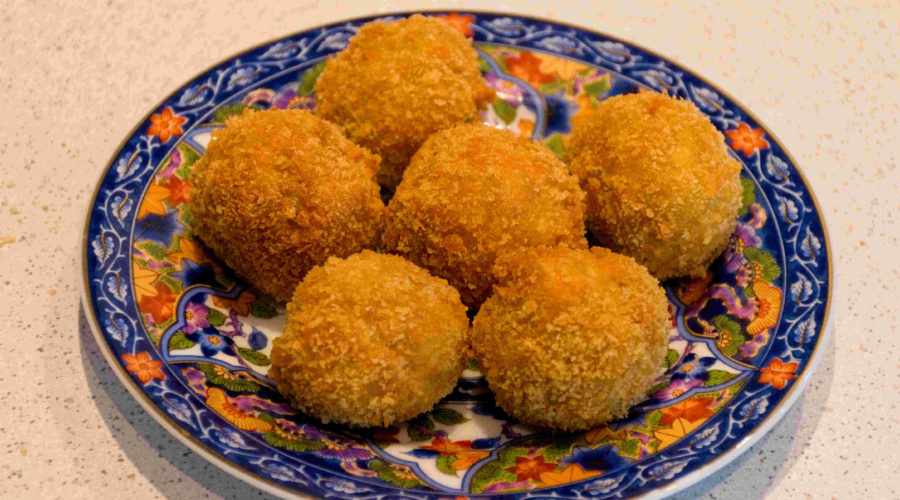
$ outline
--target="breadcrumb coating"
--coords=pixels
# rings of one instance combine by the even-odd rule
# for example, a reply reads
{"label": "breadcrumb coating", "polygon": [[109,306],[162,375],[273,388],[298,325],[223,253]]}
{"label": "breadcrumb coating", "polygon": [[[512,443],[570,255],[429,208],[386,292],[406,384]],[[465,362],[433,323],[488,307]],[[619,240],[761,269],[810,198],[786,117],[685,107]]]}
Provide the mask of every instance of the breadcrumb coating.
{"label": "breadcrumb coating", "polygon": [[500,406],[511,415],[526,423],[555,430],[570,431],[589,429],[626,415],[630,407],[644,399],[654,380],[663,370],[669,327],[668,303],[659,282],[643,267],[630,258],[599,247],[587,250],[558,247],[525,250],[508,254],[498,260],[495,271],[500,281],[475,318],[470,340],[476,358]]}
{"label": "breadcrumb coating", "polygon": [[741,203],[740,163],[729,155],[722,135],[692,103],[653,92],[614,96],[602,101],[590,117],[574,125],[568,159],[572,171],[579,177],[582,188],[587,192],[587,226],[603,245],[634,258],[662,280],[685,275],[701,276],[714,259],[723,251],[736,224],[737,213]]}
{"label": "breadcrumb coating", "polygon": [[330,258],[323,266],[314,268],[297,288],[292,301],[288,305],[284,334],[273,342],[270,377],[277,382],[279,391],[298,409],[327,423],[334,422],[360,427],[389,425],[409,419],[428,410],[454,387],[463,368],[468,320],[457,291],[446,282],[400,257],[364,251],[345,259]]}
{"label": "breadcrumb coating", "polygon": [[459,123],[478,119],[477,111],[493,99],[494,93],[482,80],[476,52],[464,36],[439,19],[414,15],[408,18],[391,22],[370,22],[361,27],[346,49],[330,59],[316,84],[316,113],[340,126],[351,140],[379,154],[382,159],[382,168],[376,180],[392,191],[400,181],[404,170],[413,154],[431,134]]}
{"label": "breadcrumb coating", "polygon": [[332,256],[347,256],[377,244],[382,229],[384,206],[373,178],[379,167],[379,158],[345,138],[336,126],[303,110],[274,110],[255,112],[247,110],[243,114],[229,118],[224,129],[214,131],[205,155],[197,161],[190,176],[194,233],[235,272],[262,291],[282,301],[287,301],[307,271]]}
{"label": "breadcrumb coating", "polygon": [[405,257],[447,280],[460,291],[463,301],[467,306],[476,307],[490,294],[494,279],[492,268],[497,257],[505,252],[522,247],[566,245],[586,249],[583,194],[576,179],[554,155],[541,145],[517,137],[507,131],[476,124],[466,124],[436,133],[430,137],[412,159],[404,177],[388,207],[384,243],[387,250]]}

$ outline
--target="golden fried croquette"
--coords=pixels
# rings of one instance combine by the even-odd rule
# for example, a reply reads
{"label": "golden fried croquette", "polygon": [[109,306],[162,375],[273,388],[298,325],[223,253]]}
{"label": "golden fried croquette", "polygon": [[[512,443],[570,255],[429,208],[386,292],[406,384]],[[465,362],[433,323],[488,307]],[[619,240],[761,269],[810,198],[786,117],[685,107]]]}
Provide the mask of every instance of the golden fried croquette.
{"label": "golden fried croquette", "polygon": [[494,280],[492,269],[495,260],[500,254],[517,248],[562,244],[586,249],[583,194],[576,179],[553,154],[538,144],[519,138],[508,132],[478,124],[467,124],[439,132],[430,137],[413,158],[389,206],[384,241],[387,250],[407,258],[446,279],[459,290],[464,304],[476,308],[490,293]]}
{"label": "golden fried croquette", "polygon": [[335,422],[358,426],[386,426],[409,419],[428,410],[454,387],[463,368],[468,320],[458,294],[445,280],[432,276],[425,270],[399,257],[364,251],[345,259],[330,258],[324,265],[313,269],[297,288],[292,301],[288,305],[284,334],[273,343],[270,377],[277,382],[279,391],[297,408],[328,423]]}
{"label": "golden fried croquette", "polygon": [[206,153],[196,164],[190,177],[194,233],[236,273],[264,292],[282,301],[287,301],[307,271],[332,256],[347,256],[375,245],[380,238],[384,208],[374,176],[380,166],[378,157],[346,139],[335,125],[302,110],[270,110],[257,112],[248,111],[228,119],[225,128],[214,132]]}
{"label": "golden fried croquette", "polygon": [[644,399],[654,380],[663,370],[669,327],[668,303],[659,282],[643,267],[630,258],[599,247],[588,250],[559,247],[525,250],[508,254],[498,260],[495,271],[500,281],[475,318],[470,337],[475,356],[501,408],[525,423],[562,431],[585,430],[626,415],[630,407]]}
{"label": "golden fried croquette", "polygon": [[691,102],[652,92],[615,96],[604,100],[588,118],[574,126],[568,160],[571,167],[587,194],[587,226],[602,245],[635,258],[661,280],[686,275],[701,276],[714,259],[723,251],[736,224],[737,212],[741,204],[740,164],[728,154],[722,135]]}
{"label": "golden fried croquette", "polygon": [[477,110],[494,98],[494,94],[482,80],[476,52],[464,36],[439,19],[414,15],[408,18],[392,22],[372,22],[361,27],[346,49],[330,59],[316,84],[316,113],[340,126],[351,140],[379,154],[382,159],[382,167],[377,181],[391,191],[399,183],[403,172],[413,154],[431,134],[459,123],[478,119]]}

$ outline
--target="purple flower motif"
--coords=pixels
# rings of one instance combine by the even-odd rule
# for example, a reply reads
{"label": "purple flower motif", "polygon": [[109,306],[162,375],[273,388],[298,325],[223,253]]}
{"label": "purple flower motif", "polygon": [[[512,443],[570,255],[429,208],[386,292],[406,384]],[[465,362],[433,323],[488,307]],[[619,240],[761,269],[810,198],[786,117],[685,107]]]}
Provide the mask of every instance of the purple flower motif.
{"label": "purple flower motif", "polygon": [[199,328],[206,328],[210,326],[210,324],[207,319],[209,309],[201,303],[192,302],[187,305],[185,312],[185,317],[186,323],[182,330],[184,333],[189,334],[194,332]]}
{"label": "purple flower motif", "polygon": [[685,357],[683,361],[676,367],[672,376],[673,380],[678,379],[686,381],[695,380],[701,380],[706,378],[708,368],[713,365],[717,360],[713,357],[698,357],[696,354],[692,353]]}
{"label": "purple flower motif", "polygon": [[171,178],[177,168],[181,166],[182,162],[182,157],[180,152],[177,148],[173,149],[170,155],[170,161],[166,168],[158,176],[167,179]]}
{"label": "purple flower motif", "polygon": [[524,481],[512,482],[500,482],[492,484],[483,490],[483,494],[489,494],[498,493],[502,491],[507,491],[525,489],[531,489],[528,480],[522,480]]}
{"label": "purple flower motif", "polygon": [[286,87],[276,94],[272,102],[272,107],[279,109],[286,109],[292,100],[298,96],[296,88],[292,87]]}
{"label": "purple flower motif", "polygon": [[343,461],[365,460],[374,457],[373,453],[369,450],[364,448],[356,448],[332,445],[317,452],[317,455],[328,458],[337,459]]}
{"label": "purple flower motif", "polygon": [[498,97],[505,101],[513,107],[517,107],[523,102],[524,92],[520,86],[513,82],[502,78],[492,73],[486,73],[484,77],[490,88],[494,89]]}
{"label": "purple flower motif", "polygon": [[652,395],[655,400],[666,401],[674,399],[682,395],[695,388],[703,385],[703,381],[698,379],[692,380],[686,380],[679,378],[673,378],[670,384],[665,388]]}

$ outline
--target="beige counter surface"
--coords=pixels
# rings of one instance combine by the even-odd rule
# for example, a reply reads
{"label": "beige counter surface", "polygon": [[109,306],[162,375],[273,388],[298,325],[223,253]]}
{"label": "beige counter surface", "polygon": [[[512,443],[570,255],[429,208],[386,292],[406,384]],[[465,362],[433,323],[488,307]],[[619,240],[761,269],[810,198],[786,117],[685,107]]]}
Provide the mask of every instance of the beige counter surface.
{"label": "beige counter surface", "polygon": [[528,14],[580,25],[638,43],[701,74],[742,102],[777,135],[809,179],[829,225],[836,266],[832,340],[825,346],[821,363],[806,393],[773,431],[734,463],[684,493],[685,498],[899,498],[900,340],[897,311],[900,274],[900,173],[898,169],[900,97],[900,6],[895,2],[585,2],[553,1],[387,2],[183,2],[38,2],[5,0],[0,11],[0,93],[4,102],[0,133],[0,498],[253,498],[269,496],[227,475],[175,440],[142,410],[111,372],[90,333],[80,303],[81,279],[80,254],[84,212],[98,177],[122,139],[151,107],[201,70],[247,47],[323,23],[373,13],[419,8],[478,9]]}

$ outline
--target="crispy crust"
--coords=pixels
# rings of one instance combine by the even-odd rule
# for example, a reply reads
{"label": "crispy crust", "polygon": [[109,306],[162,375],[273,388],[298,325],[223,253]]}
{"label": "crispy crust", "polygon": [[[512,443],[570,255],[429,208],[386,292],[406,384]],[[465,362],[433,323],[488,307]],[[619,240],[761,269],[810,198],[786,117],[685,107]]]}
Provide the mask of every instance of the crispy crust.
{"label": "crispy crust", "polygon": [[517,137],[508,132],[478,124],[459,126],[439,132],[430,137],[413,158],[403,180],[389,204],[385,235],[385,246],[389,251],[403,256],[446,279],[459,290],[465,304],[476,308],[490,293],[494,280],[492,269],[497,256],[517,248],[562,244],[586,249],[583,194],[576,179],[554,155],[540,145]]}
{"label": "crispy crust", "polygon": [[344,260],[333,258],[308,273],[289,304],[284,334],[273,341],[272,364],[269,375],[295,407],[328,423],[335,422],[358,426],[386,426],[409,419],[428,410],[454,387],[463,368],[468,320],[458,294],[445,280],[431,276],[428,272],[399,257],[364,251]]}
{"label": "crispy crust", "polygon": [[737,212],[741,203],[740,164],[728,154],[722,135],[691,102],[652,92],[614,96],[601,102],[594,113],[574,126],[568,160],[587,195],[587,226],[603,245],[633,257],[661,280],[690,274],[699,277],[724,249],[736,223]]}
{"label": "crispy crust", "polygon": [[630,407],[644,399],[654,379],[661,373],[666,351],[669,326],[668,302],[657,280],[631,258],[597,247],[589,251],[558,247],[525,250],[508,254],[497,261],[496,270],[500,280],[493,294],[482,306],[474,321],[470,339],[476,358],[500,406],[511,415],[526,423],[562,431],[585,430],[626,415]]}
{"label": "crispy crust", "polygon": [[191,211],[195,222],[194,233],[236,273],[264,292],[282,301],[287,301],[307,271],[331,256],[347,256],[377,244],[382,229],[384,206],[380,199],[378,186],[372,179],[378,169],[379,158],[346,139],[336,126],[302,110],[271,110],[258,112],[247,111],[228,120],[225,128],[215,131],[206,153],[195,165],[190,179],[192,200]]}
{"label": "crispy crust", "polygon": [[485,85],[479,70],[478,56],[467,39],[440,19],[415,16],[392,22],[371,22],[363,26],[351,40],[347,48],[328,60],[328,64],[316,83],[316,113],[340,126],[351,140],[381,155],[382,168],[377,181],[392,191],[400,181],[403,172],[413,154],[431,134],[460,122],[478,120],[477,111],[493,98],[494,92]]}

